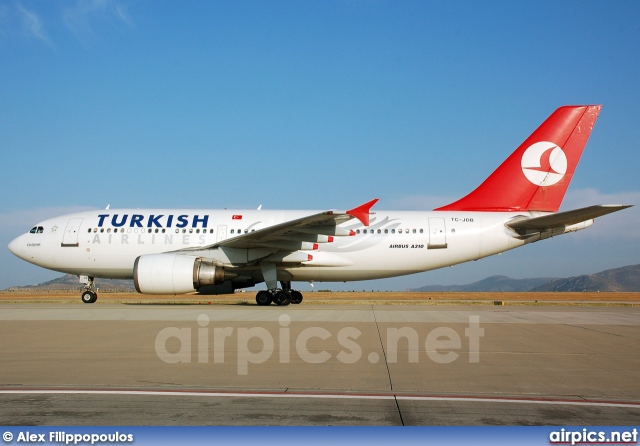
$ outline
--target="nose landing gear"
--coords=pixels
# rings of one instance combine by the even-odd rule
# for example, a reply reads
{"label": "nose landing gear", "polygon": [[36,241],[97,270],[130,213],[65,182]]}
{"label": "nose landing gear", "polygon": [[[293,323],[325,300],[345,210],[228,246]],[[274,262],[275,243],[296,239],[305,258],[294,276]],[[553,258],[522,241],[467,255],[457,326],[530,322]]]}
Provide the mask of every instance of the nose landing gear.
{"label": "nose landing gear", "polygon": [[96,302],[98,297],[97,294],[97,288],[95,285],[93,277],[87,277],[85,284],[85,290],[82,294],[81,298],[83,303],[90,304]]}

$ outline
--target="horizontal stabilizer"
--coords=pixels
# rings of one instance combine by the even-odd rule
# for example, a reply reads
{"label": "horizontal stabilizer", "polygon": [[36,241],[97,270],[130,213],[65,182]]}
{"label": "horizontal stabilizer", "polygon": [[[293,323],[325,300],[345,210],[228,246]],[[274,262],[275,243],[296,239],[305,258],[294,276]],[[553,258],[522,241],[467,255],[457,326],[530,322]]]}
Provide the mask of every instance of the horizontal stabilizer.
{"label": "horizontal stabilizer", "polygon": [[568,226],[576,224],[631,207],[633,205],[595,205],[593,206],[537,217],[513,221],[505,224],[510,228],[517,232],[528,231],[538,231],[547,230],[564,226]]}

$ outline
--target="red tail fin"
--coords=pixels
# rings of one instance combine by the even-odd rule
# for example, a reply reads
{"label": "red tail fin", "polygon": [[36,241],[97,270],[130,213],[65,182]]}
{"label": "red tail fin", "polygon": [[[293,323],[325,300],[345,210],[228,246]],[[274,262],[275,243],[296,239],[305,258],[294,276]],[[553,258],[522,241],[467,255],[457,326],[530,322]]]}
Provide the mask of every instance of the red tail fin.
{"label": "red tail fin", "polygon": [[601,105],[593,106],[565,106],[558,109],[497,168],[481,185],[468,195],[453,203],[436,209],[446,211],[510,211],[529,210],[557,212],[563,199],[581,155],[600,111]]}

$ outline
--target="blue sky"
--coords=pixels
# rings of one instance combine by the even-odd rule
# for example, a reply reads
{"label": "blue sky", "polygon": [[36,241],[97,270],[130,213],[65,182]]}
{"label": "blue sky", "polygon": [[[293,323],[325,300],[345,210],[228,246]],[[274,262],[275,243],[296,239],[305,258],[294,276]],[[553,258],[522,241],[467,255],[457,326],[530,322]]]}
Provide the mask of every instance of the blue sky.
{"label": "blue sky", "polygon": [[[458,198],[478,186],[558,105],[596,103],[604,106],[562,208],[604,203],[640,203],[640,86],[640,3],[635,1],[445,2],[417,1],[203,1],[163,2],[114,0],[74,1],[14,1],[0,1],[0,186],[0,242],[5,244],[41,219],[85,208],[164,207],[299,209],[347,209],[377,196],[377,209],[430,209]],[[405,278],[353,284],[352,289],[401,289],[429,284],[466,283],[499,273],[513,277],[571,276],[640,262],[640,211],[636,208],[598,220],[591,229],[466,265]],[[0,287],[41,282],[60,275],[25,263],[1,249]]]}

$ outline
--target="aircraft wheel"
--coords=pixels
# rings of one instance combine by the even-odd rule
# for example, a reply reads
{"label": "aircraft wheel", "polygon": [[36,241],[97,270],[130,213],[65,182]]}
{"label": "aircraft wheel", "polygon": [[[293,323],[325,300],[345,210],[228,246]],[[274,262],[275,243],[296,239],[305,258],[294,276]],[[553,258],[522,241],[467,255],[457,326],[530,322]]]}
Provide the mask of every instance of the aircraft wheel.
{"label": "aircraft wheel", "polygon": [[84,291],[81,297],[83,303],[91,304],[89,303],[95,303],[97,300],[97,294],[91,291]]}
{"label": "aircraft wheel", "polygon": [[294,304],[299,304],[301,303],[303,299],[303,294],[298,291],[291,291],[291,297],[292,295],[291,303]]}
{"label": "aircraft wheel", "polygon": [[264,291],[259,291],[256,296],[256,301],[259,306],[267,306],[271,304],[272,302],[272,297],[270,292],[262,290]]}
{"label": "aircraft wheel", "polygon": [[289,305],[292,301],[292,297],[290,293],[286,291],[282,290],[276,293],[274,300],[276,304],[280,306],[284,306]]}

